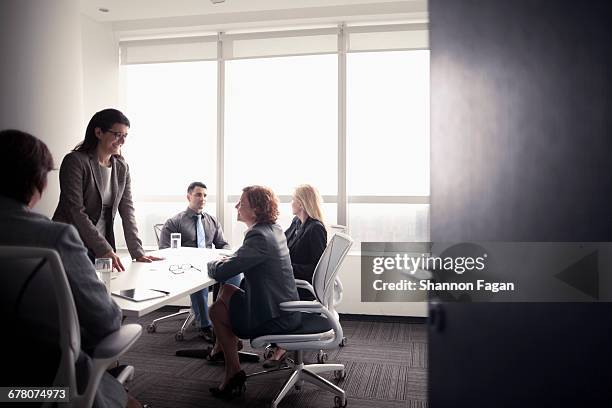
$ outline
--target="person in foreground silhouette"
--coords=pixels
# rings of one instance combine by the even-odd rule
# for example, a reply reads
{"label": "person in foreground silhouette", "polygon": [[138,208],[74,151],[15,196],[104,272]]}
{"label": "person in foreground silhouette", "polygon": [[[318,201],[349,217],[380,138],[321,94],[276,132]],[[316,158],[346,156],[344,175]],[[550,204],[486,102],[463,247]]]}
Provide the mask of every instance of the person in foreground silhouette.
{"label": "person in foreground silhouette", "polygon": [[[54,249],[59,254],[68,279],[77,311],[81,333],[81,349],[78,366],[84,368],[91,362],[90,355],[95,346],[105,337],[120,328],[122,319],[121,310],[108,294],[104,285],[98,278],[77,231],[73,226],[52,221],[46,217],[31,210],[39,202],[47,185],[47,175],[54,167],[52,155],[44,143],[30,134],[16,130],[2,130],[0,136],[3,146],[4,157],[0,164],[0,172],[7,176],[0,178],[0,245],[37,247]],[[51,336],[44,336],[44,324],[30,323],[16,317],[13,310],[4,310],[3,316],[9,320],[4,323],[12,330],[3,338],[2,361],[7,363],[0,378],[1,385],[35,386],[52,385],[59,363],[60,351]],[[143,407],[138,401],[126,393],[124,387],[106,371],[98,384],[93,407]],[[77,380],[85,380],[88,374],[86,369],[78,369]],[[9,365],[10,360],[18,363]]]}

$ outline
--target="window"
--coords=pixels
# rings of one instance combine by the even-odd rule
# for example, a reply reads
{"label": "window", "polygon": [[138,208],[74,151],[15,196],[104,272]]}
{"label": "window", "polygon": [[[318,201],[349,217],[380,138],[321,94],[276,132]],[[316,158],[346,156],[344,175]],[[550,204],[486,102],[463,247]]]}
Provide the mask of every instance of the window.
{"label": "window", "polygon": [[[228,241],[235,247],[241,244],[245,227],[237,221],[234,206],[244,186],[258,184],[270,186],[281,199],[279,223],[287,229],[292,217],[290,203],[294,187],[305,182],[316,186],[324,197],[324,210],[327,224],[346,223],[358,249],[360,241],[427,241],[429,236],[429,57],[426,23],[414,24],[310,29],[279,32],[227,34],[208,36],[122,42],[124,109],[133,124],[123,152],[131,166],[133,190],[140,233],[146,245],[156,244],[151,225],[162,222],[186,207],[185,190],[190,181],[201,180],[209,186],[209,198],[206,210],[222,220]],[[218,197],[217,175],[223,182],[224,197]],[[225,102],[219,109],[223,123],[217,124],[217,99]],[[216,214],[218,200],[222,200],[221,213]],[[223,166],[218,165],[217,158],[223,152]],[[223,63],[217,64],[216,55],[223,55]],[[339,187],[346,184],[346,197]],[[342,123],[346,123],[346,134],[342,133]],[[345,88],[346,99],[339,97]]]}
{"label": "window", "polygon": [[[217,120],[217,64],[213,61],[128,65],[124,66],[125,85],[124,110],[132,125],[122,152],[130,166],[132,190],[140,236],[145,245],[157,245],[152,226],[165,220],[186,208],[186,190],[189,183],[196,180],[203,181],[208,187],[210,194],[206,209],[210,213],[215,214],[215,201],[217,166],[216,160]],[[118,239],[124,234],[115,234]]]}
{"label": "window", "polygon": [[356,241],[427,241],[429,237],[429,208],[428,204],[429,188],[429,51],[425,50],[407,51],[352,53],[347,56],[347,191],[349,198],[349,227],[351,234]]}
{"label": "window", "polygon": [[[287,204],[296,185],[306,183],[316,186],[322,194],[335,196],[337,189],[337,58],[334,54],[275,58],[246,59],[230,61],[226,64],[225,152],[226,170],[226,193],[230,195],[228,203],[234,205],[246,185],[261,184],[271,187]],[[282,226],[288,227],[292,217],[289,204],[280,207]],[[242,233],[232,234],[232,244],[239,244],[242,239]],[[232,216],[232,232],[243,229]]]}

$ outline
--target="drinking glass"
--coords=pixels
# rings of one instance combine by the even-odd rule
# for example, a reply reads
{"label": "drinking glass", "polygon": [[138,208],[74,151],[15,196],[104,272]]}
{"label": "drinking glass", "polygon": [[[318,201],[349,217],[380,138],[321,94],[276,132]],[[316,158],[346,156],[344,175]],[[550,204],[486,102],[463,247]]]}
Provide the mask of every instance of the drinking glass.
{"label": "drinking glass", "polygon": [[171,248],[176,249],[180,249],[181,247],[181,233],[172,233],[171,235],[170,246]]}
{"label": "drinking glass", "polygon": [[112,258],[95,258],[95,269],[100,279],[104,284],[108,293],[111,294],[111,284],[112,262]]}

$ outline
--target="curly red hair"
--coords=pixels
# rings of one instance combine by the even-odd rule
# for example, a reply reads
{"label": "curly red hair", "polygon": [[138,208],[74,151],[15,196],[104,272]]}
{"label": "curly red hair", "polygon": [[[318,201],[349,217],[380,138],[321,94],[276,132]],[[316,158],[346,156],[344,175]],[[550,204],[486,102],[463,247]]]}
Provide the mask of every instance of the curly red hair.
{"label": "curly red hair", "polygon": [[243,188],[243,192],[247,199],[251,208],[255,214],[257,223],[276,223],[279,214],[278,205],[278,200],[275,194],[270,188],[262,186],[255,185]]}

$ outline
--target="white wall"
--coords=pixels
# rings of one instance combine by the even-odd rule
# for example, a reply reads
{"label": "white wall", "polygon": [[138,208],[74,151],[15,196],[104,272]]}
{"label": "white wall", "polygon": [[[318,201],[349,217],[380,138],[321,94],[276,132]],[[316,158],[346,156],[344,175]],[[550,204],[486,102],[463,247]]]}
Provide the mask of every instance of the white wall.
{"label": "white wall", "polygon": [[84,121],[83,134],[86,125],[95,112],[111,107],[118,107],[119,99],[119,48],[110,23],[99,23],[83,15],[81,19],[82,37],[83,81],[83,99]]}
{"label": "white wall", "polygon": [[[82,139],[88,122],[95,113],[106,108],[119,108],[119,46],[111,24],[98,22],[82,14],[81,21],[83,69],[83,116]],[[120,216],[115,224],[115,232],[116,246],[121,247],[126,247]],[[128,117],[130,112],[125,112]]]}
{"label": "white wall", "polygon": [[337,308],[338,313],[354,314],[377,315],[402,316],[410,316],[423,317],[427,316],[427,304],[424,302],[361,302],[361,259],[360,255],[350,253],[346,258],[339,272],[339,276],[343,286],[343,298],[341,303]]}
{"label": "white wall", "polygon": [[[34,134],[48,145],[58,167],[64,155],[80,139],[82,132],[82,79],[80,14],[77,0],[38,1],[34,0],[1,0],[0,5],[0,45],[2,64],[2,71],[0,82],[0,129],[15,128]],[[35,209],[46,215],[52,215],[59,197],[59,185],[58,172],[50,172],[47,191]]]}

